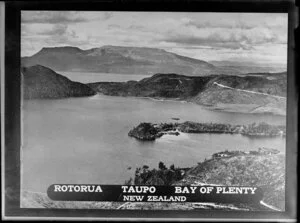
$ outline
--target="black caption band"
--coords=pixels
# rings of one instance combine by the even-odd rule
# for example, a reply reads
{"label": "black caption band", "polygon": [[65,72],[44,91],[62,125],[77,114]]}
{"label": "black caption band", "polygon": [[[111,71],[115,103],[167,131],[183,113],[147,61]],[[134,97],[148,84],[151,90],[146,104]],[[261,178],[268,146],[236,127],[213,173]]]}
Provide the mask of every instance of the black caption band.
{"label": "black caption band", "polygon": [[258,187],[244,186],[154,186],[146,185],[148,186],[114,185],[70,184],[53,184],[48,189],[47,194],[52,200],[63,201],[107,201],[130,202],[209,202],[232,203],[257,203],[261,201],[263,196],[262,190]]}

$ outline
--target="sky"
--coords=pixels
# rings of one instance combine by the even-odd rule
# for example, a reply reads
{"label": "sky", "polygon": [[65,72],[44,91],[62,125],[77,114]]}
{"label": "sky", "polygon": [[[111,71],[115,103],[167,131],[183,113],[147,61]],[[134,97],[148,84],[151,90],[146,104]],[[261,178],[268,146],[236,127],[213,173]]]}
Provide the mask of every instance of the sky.
{"label": "sky", "polygon": [[231,61],[285,65],[287,61],[287,14],[281,13],[225,13],[157,12],[119,12],[99,11],[95,12],[63,11],[22,11],[21,22],[21,56],[30,56],[36,53],[44,47],[73,46],[83,49],[97,48],[105,45],[128,46],[158,48],[185,56],[207,61]]}

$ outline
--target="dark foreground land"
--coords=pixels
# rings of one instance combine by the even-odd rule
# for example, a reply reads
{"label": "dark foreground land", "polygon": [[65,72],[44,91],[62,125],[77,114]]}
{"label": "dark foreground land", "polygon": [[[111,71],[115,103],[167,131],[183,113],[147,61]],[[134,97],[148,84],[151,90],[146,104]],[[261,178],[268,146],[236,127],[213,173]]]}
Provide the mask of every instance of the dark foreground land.
{"label": "dark foreground land", "polygon": [[237,134],[241,134],[247,136],[273,137],[280,136],[285,136],[286,132],[285,126],[280,126],[270,125],[266,123],[258,123],[260,124],[253,123],[249,125],[233,125],[229,124],[207,123],[199,123],[187,121],[183,123],[163,123],[159,124],[145,123],[141,123],[136,127],[129,131],[128,135],[137,139],[145,141],[151,141],[162,136],[166,134],[176,135],[180,135],[180,132],[187,133],[214,133]]}
{"label": "dark foreground land", "polygon": [[166,167],[164,163],[160,162],[157,169],[151,169],[146,165],[136,169],[134,179],[130,179],[124,184],[131,185],[170,185],[193,186],[213,185],[236,186],[251,186],[260,187],[263,191],[263,197],[262,201],[270,207],[260,204],[248,204],[236,203],[232,204],[212,203],[179,203],[165,202],[161,203],[131,202],[85,202],[63,201],[53,201],[48,198],[46,194],[23,191],[21,197],[21,207],[34,208],[75,208],[79,209],[83,208],[88,209],[127,209],[150,210],[190,210],[194,209],[207,210],[219,210],[252,211],[265,210],[272,211],[285,209],[285,155],[276,150],[272,149],[261,148],[256,151],[242,152],[244,151],[225,151],[213,154],[210,159],[208,158],[194,166],[187,168],[176,167],[173,165]]}

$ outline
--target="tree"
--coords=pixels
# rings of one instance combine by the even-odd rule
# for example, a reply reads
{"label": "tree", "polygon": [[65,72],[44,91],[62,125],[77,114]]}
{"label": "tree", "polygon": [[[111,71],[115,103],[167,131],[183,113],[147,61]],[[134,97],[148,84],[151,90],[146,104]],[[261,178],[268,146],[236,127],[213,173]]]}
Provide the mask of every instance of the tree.
{"label": "tree", "polygon": [[175,170],[175,167],[173,163],[170,167],[171,170]]}
{"label": "tree", "polygon": [[125,185],[132,185],[133,184],[133,180],[131,176],[129,180],[125,180]]}
{"label": "tree", "polygon": [[158,166],[159,168],[159,169],[163,170],[167,169],[164,163],[160,161]]}

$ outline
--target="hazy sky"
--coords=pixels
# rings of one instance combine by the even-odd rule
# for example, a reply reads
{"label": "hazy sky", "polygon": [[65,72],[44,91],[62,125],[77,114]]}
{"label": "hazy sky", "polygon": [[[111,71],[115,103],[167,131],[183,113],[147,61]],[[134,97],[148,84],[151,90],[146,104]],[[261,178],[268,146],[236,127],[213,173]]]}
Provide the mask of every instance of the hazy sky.
{"label": "hazy sky", "polygon": [[174,53],[207,61],[216,60],[248,61],[262,63],[286,64],[287,58],[287,14],[273,13],[194,13],[160,12],[95,12],[47,11],[23,11],[21,29],[22,34],[21,43],[21,56],[30,56],[37,52],[43,47],[66,46],[74,46],[84,49],[99,47],[104,45],[135,46],[161,48]]}

